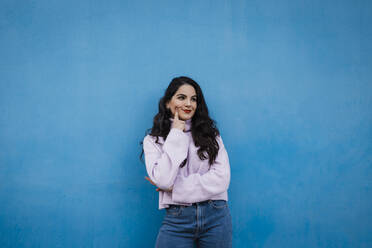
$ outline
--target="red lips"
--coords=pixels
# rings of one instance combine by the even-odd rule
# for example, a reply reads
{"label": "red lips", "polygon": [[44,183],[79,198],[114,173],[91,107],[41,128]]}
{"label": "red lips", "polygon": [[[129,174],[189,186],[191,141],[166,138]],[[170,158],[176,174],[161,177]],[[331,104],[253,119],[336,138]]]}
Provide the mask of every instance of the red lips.
{"label": "red lips", "polygon": [[186,113],[190,113],[192,111],[190,110],[182,110]]}

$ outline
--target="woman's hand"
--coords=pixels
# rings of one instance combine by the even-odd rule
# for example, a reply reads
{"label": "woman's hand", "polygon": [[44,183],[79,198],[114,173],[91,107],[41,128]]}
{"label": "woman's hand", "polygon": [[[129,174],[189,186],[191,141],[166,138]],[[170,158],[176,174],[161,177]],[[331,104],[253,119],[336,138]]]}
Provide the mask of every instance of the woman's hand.
{"label": "woman's hand", "polygon": [[179,113],[178,115],[179,108],[176,108],[176,109],[173,122],[172,127],[172,128],[176,128],[181,130],[184,131],[185,129],[185,121],[179,119]]}
{"label": "woman's hand", "polygon": [[[149,177],[145,176],[145,179],[149,181],[152,185],[156,186],[156,185]],[[157,191],[160,192],[158,191],[172,192],[172,190],[173,186],[170,190],[163,190],[159,188],[156,188],[156,192]]]}

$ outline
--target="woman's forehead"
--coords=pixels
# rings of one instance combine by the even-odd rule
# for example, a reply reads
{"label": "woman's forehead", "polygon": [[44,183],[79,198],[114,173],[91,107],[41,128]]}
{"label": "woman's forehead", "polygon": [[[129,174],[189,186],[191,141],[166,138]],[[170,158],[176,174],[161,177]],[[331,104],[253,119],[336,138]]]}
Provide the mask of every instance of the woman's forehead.
{"label": "woman's forehead", "polygon": [[193,86],[187,84],[183,84],[185,85],[180,86],[176,93],[174,94],[176,95],[181,94],[188,95],[192,95],[190,96],[196,95],[196,92]]}

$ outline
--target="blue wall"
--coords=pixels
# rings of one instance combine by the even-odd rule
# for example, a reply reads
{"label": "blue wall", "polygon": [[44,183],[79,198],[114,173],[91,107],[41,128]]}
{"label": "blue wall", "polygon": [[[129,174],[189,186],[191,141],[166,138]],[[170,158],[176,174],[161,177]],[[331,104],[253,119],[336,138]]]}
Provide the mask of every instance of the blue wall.
{"label": "blue wall", "polygon": [[232,170],[229,199],[234,231],[234,247],[372,247],[372,28],[372,5],[370,1],[293,0],[277,1],[49,1],[23,1],[1,0],[0,8],[0,247],[152,247],[164,213],[158,210],[158,197],[154,187],[144,180],[145,168],[138,159],[145,130],[151,126],[159,98],[172,78],[179,75],[188,75],[201,84],[212,116],[217,122],[229,154]]}

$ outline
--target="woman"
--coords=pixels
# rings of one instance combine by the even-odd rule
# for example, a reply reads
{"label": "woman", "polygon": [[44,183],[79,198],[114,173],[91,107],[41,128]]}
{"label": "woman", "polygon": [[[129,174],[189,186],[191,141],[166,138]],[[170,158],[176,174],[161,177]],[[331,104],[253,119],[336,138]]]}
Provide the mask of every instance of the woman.
{"label": "woman", "polygon": [[143,140],[143,150],[145,157],[146,169],[149,177],[145,177],[149,182],[156,186],[159,193],[159,209],[166,208],[166,214],[156,240],[156,247],[161,248],[194,247],[194,244],[202,248],[232,247],[232,227],[230,211],[227,204],[228,196],[227,192],[230,181],[230,167],[228,157],[218,130],[214,122],[209,116],[207,107],[200,87],[193,79],[186,77],[177,77],[172,80],[159,103],[159,112],[155,115],[153,125],[150,132]]}

